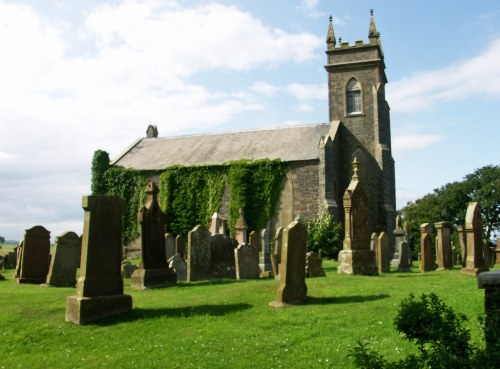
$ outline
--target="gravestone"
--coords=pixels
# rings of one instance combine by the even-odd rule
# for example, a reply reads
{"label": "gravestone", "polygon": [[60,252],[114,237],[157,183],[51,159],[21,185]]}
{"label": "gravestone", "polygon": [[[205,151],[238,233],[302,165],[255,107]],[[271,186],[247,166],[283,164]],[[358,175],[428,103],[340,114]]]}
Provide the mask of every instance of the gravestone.
{"label": "gravestone", "polygon": [[123,278],[125,278],[130,279],[134,271],[135,272],[138,268],[138,266],[133,264],[129,261],[125,261],[121,263],[121,273]]}
{"label": "gravestone", "polygon": [[19,270],[19,274],[16,278],[17,283],[27,283],[40,284],[45,283],[47,277],[50,261],[50,232],[42,226],[35,226],[26,230],[20,255]]}
{"label": "gravestone", "polygon": [[306,253],[307,231],[304,224],[296,220],[289,225],[284,231],[283,236],[282,256],[280,266],[280,285],[276,294],[276,300],[268,304],[272,307],[282,307],[291,304],[297,304],[305,301],[307,297],[307,286],[305,280],[305,265]]}
{"label": "gravestone", "polygon": [[421,261],[420,268],[421,272],[435,271],[437,267],[435,262],[434,247],[432,239],[432,225],[428,223],[425,223],[420,226],[421,236],[420,242],[421,248]]}
{"label": "gravestone", "polygon": [[498,358],[500,355],[500,347],[498,343],[500,342],[500,270],[494,270],[496,271],[485,272],[478,275],[477,278],[478,288],[485,289],[484,307],[485,313],[485,317],[484,321],[485,325],[484,333],[485,335],[486,351],[490,357],[494,357]]}
{"label": "gravestone", "polygon": [[211,218],[211,223],[210,228],[209,230],[212,235],[219,234],[224,234],[222,219],[223,218],[220,218],[218,213],[216,211]]}
{"label": "gravestone", "polygon": [[374,232],[371,234],[370,241],[370,250],[374,251],[377,258],[376,249],[377,251],[378,236],[376,232]]}
{"label": "gravestone", "polygon": [[248,236],[248,244],[249,246],[254,248],[257,252],[260,250],[261,246],[260,234],[255,231],[251,231],[249,235]]}
{"label": "gravestone", "polygon": [[190,282],[208,279],[210,275],[211,251],[211,235],[207,228],[203,225],[198,225],[193,230],[188,233],[187,262],[187,282]]}
{"label": "gravestone", "polygon": [[76,282],[76,273],[81,261],[78,259],[79,251],[81,247],[80,238],[75,232],[67,232],[56,237],[54,254],[51,260],[49,271],[46,280],[46,284],[52,286],[66,287],[75,286]]}
{"label": "gravestone", "polygon": [[165,250],[166,258],[167,260],[171,258],[176,253],[175,246],[175,239],[174,235],[170,233],[166,233],[165,236]]}
{"label": "gravestone", "polygon": [[111,316],[128,312],[132,309],[132,296],[123,294],[123,280],[121,276],[121,266],[122,248],[121,244],[122,230],[122,216],[125,203],[122,198],[107,196],[84,196],[82,200],[82,206],[84,210],[84,225],[82,243],[82,254],[80,268],[80,275],[77,281],[76,295],[67,298],[66,311],[66,320],[78,324],[84,324],[96,321]]}
{"label": "gravestone", "polygon": [[496,240],[495,257],[495,264],[500,264],[500,238],[499,236]]}
{"label": "gravestone", "polygon": [[245,279],[257,279],[260,277],[260,273],[258,251],[252,247],[248,245],[244,244],[240,244],[234,251],[234,257],[236,265],[236,279],[240,280]]}
{"label": "gravestone", "polygon": [[284,227],[280,227],[276,230],[274,238],[274,251],[271,257],[273,272],[274,276],[275,274],[275,279],[279,280],[279,266],[281,262],[282,247]]}
{"label": "gravestone", "polygon": [[322,262],[321,258],[319,258],[318,254],[312,251],[306,253],[305,273],[307,277],[311,278],[312,277],[325,277],[326,275],[322,267]]}
{"label": "gravestone", "polygon": [[261,272],[261,276],[265,277],[269,276],[269,274],[272,270],[271,260],[269,232],[267,228],[261,230],[261,238],[260,236],[261,244],[259,256],[259,267]]}
{"label": "gravestone", "polygon": [[158,197],[159,189],[155,182],[149,181],[146,187],[146,204],[138,211],[137,218],[140,225],[140,229],[141,251],[142,259],[138,269],[134,271],[131,277],[131,288],[143,290],[142,289],[166,287],[176,283],[176,279],[175,272],[168,267],[166,255],[165,242],[165,231],[166,219],[164,214],[161,210],[158,201]]}
{"label": "gravestone", "polygon": [[395,242],[395,250],[392,250],[392,256],[391,265],[396,266],[398,266],[400,261],[399,250],[399,246],[401,242],[407,242],[407,234],[404,229],[404,225],[402,223],[402,218],[400,214],[397,214],[396,219],[396,228],[393,232],[393,234]]}
{"label": "gravestone", "polygon": [[460,250],[461,262],[462,267],[465,267],[466,263],[467,254],[466,235],[465,230],[463,226],[458,226],[457,229],[457,233],[459,241],[460,246]]}
{"label": "gravestone", "polygon": [[223,234],[215,234],[210,237],[210,266],[209,277],[219,279],[223,278],[236,279],[236,269],[234,251],[238,245],[235,239],[228,237]]}
{"label": "gravestone", "polygon": [[175,239],[175,253],[180,255],[181,258],[184,259],[186,258],[185,247],[184,237],[181,235],[177,235]]}
{"label": "gravestone", "polygon": [[377,257],[377,264],[378,270],[382,273],[390,273],[390,246],[389,242],[390,242],[389,238],[385,232],[381,232],[377,240],[377,249],[376,253]]}
{"label": "gravestone", "polygon": [[411,251],[406,241],[402,241],[398,246],[399,259],[398,268],[398,272],[411,272],[411,265],[409,261],[411,258]]}
{"label": "gravestone", "polygon": [[358,164],[355,157],[353,164],[353,175],[350,183],[344,194],[343,200],[344,204],[345,220],[345,238],[343,244],[343,250],[340,251],[338,258],[338,273],[343,274],[366,275],[378,275],[375,259],[375,253],[370,248],[369,215],[369,209],[368,198],[358,175]]}
{"label": "gravestone", "polygon": [[175,271],[177,278],[177,282],[185,282],[187,279],[187,265],[185,261],[183,260],[179,254],[175,254],[175,255],[171,257],[168,261],[169,267]]}
{"label": "gravestone", "polygon": [[248,229],[247,224],[245,219],[244,210],[245,209],[241,208],[239,210],[239,216],[236,222],[235,227],[235,237],[238,243],[239,244],[243,244],[248,242]]}
{"label": "gravestone", "polygon": [[24,241],[20,241],[16,249],[16,266],[14,278],[17,280],[18,279],[20,275],[21,263]]}
{"label": "gravestone", "polygon": [[465,222],[466,238],[467,251],[466,264],[465,268],[461,269],[462,274],[476,276],[480,273],[488,270],[485,264],[483,254],[483,227],[479,204],[476,202],[470,202],[467,209]]}
{"label": "gravestone", "polygon": [[451,223],[447,222],[439,222],[434,224],[437,231],[437,252],[438,270],[453,269],[453,258],[452,251],[450,233],[451,235]]}

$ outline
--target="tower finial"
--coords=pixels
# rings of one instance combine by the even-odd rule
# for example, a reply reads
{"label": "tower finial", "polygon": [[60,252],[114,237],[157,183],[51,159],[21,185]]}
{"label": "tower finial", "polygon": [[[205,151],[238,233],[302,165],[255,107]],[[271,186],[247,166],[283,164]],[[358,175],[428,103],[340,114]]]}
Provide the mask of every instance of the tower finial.
{"label": "tower finial", "polygon": [[374,13],[373,9],[370,9],[370,15],[373,16],[374,14]]}
{"label": "tower finial", "polygon": [[330,49],[336,46],[336,40],[333,27],[332,18],[333,20],[332,15],[330,15],[329,20],[329,25],[327,33],[326,42],[328,46],[328,49]]}
{"label": "tower finial", "polygon": [[373,9],[370,9],[371,19],[370,18],[369,34],[368,36],[370,44],[375,44],[379,38],[380,34],[378,33],[376,28],[374,16]]}
{"label": "tower finial", "polygon": [[358,162],[356,157],[355,156],[352,164],[353,166],[353,174],[352,179],[355,180],[359,180],[358,169]]}

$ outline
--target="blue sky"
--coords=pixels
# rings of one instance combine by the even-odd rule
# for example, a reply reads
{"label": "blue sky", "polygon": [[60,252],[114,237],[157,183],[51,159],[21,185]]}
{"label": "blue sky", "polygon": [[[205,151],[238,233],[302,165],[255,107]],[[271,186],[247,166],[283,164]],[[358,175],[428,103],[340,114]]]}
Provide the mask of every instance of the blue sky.
{"label": "blue sky", "polygon": [[473,170],[488,164],[499,165],[500,67],[500,2],[492,0],[475,1],[367,1],[273,0],[265,1],[99,0],[0,0],[0,41],[3,49],[0,65],[0,234],[8,239],[21,239],[26,229],[39,223],[51,231],[53,237],[65,231],[82,232],[81,196],[90,193],[90,163],[95,149],[107,150],[113,158],[145,133],[148,124],[156,124],[161,136],[275,127],[296,124],[324,123],[328,121],[325,42],[328,18],[332,13],[336,36],[352,44],[359,39],[367,41],[370,9],[374,9],[377,28],[381,35],[388,75],[387,96],[391,109],[393,155],[395,159],[398,208],[444,184],[461,179]]}

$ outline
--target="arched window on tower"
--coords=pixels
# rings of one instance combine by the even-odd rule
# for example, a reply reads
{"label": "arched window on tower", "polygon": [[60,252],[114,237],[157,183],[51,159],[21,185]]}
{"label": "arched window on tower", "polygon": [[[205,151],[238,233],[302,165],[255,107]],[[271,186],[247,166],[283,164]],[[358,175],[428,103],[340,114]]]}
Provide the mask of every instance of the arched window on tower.
{"label": "arched window on tower", "polygon": [[361,93],[361,84],[355,79],[353,78],[349,80],[346,89],[347,113],[348,114],[362,114]]}

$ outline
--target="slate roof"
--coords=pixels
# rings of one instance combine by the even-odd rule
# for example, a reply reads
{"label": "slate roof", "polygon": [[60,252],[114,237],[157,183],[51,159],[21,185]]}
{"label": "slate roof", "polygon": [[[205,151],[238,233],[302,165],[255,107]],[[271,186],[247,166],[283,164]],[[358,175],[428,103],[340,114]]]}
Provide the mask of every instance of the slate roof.
{"label": "slate roof", "polygon": [[173,165],[183,165],[190,166],[195,165],[220,164],[231,161],[243,159],[255,160],[260,159],[280,159],[286,162],[318,159],[320,138],[329,134],[330,124],[316,124],[314,125],[291,126],[273,129],[267,129],[204,135],[195,135],[171,137],[145,138],[139,140],[112,162],[113,165],[128,168],[148,170],[160,170]]}

